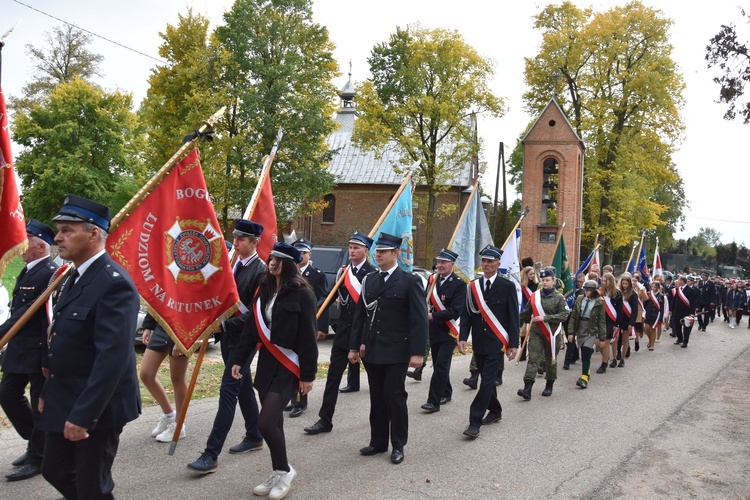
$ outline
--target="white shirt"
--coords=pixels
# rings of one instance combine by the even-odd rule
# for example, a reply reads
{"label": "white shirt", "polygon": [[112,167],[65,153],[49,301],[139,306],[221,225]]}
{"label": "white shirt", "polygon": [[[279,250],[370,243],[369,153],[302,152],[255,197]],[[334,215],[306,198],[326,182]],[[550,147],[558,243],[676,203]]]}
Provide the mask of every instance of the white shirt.
{"label": "white shirt", "polygon": [[26,266],[27,272],[31,270],[34,267],[40,262],[44,259],[48,257],[46,256],[43,257],[26,264]]}
{"label": "white shirt", "polygon": [[387,276],[383,276],[384,283],[389,278],[398,266],[398,264],[397,264],[388,270],[385,270],[381,269],[380,273],[385,272],[389,273],[388,274]]}
{"label": "white shirt", "polygon": [[79,275],[75,282],[77,282],[95,260],[105,253],[105,249],[103,249],[76,268]]}

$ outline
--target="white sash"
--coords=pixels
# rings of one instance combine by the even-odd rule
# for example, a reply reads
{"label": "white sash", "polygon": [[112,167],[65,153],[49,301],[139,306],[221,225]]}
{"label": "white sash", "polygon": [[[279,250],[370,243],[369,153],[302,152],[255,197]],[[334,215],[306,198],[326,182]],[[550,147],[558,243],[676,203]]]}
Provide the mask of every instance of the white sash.
{"label": "white sash", "polygon": [[690,308],[690,302],[689,300],[684,294],[681,287],[677,287],[676,290],[677,295],[689,310]]}
{"label": "white sash", "polygon": [[[437,292],[437,286],[432,287],[431,302],[435,310],[441,312],[446,310],[446,308],[442,302]],[[451,336],[457,339],[459,337],[460,329],[460,318],[458,319],[450,319],[447,321],[445,323],[449,329]],[[434,275],[430,275],[430,286],[434,280]]]}
{"label": "white sash", "polygon": [[356,276],[351,265],[347,265],[347,270],[344,281],[345,286],[350,296],[354,301],[355,304],[358,303],[361,295],[362,287],[361,283]]}
{"label": "white sash", "polygon": [[611,298],[607,295],[605,295],[604,298],[605,307],[605,311],[612,322],[616,322],[618,314],[614,306],[611,301]]}
{"label": "white sash", "polygon": [[300,368],[298,355],[293,350],[276,345],[271,342],[271,333],[270,328],[266,325],[262,310],[260,303],[260,296],[255,300],[255,320],[261,342],[281,364],[294,374],[299,380],[300,376]]}
{"label": "white sash", "polygon": [[[561,330],[562,322],[558,323],[558,326],[554,333],[553,333],[549,324],[544,321],[537,321],[538,326],[550,344],[551,348],[551,356],[554,361],[556,358],[556,336]],[[541,290],[537,290],[532,296],[530,303],[534,316],[545,318],[546,315],[541,304]]]}
{"label": "white sash", "polygon": [[481,314],[485,321],[507,349],[509,345],[509,337],[507,332],[486,303],[479,285],[479,280],[473,280],[470,284],[470,289]]}

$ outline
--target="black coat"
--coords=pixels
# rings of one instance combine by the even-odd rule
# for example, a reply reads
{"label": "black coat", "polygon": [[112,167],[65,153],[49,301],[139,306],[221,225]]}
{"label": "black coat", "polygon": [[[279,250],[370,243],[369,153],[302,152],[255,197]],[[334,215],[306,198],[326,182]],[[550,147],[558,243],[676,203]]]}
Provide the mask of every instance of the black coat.
{"label": "black coat", "polygon": [[673,289],[668,297],[672,317],[677,321],[694,312],[699,305],[700,293],[697,289],[686,285],[683,289],[683,293],[690,303],[689,307],[685,304],[677,294],[677,286]]}
{"label": "black coat", "polygon": [[[317,371],[318,354],[315,327],[316,307],[314,293],[303,285],[296,288],[284,287],[277,296],[272,309],[270,329],[272,343],[295,352],[299,359],[301,381],[314,381]],[[245,323],[238,348],[235,353],[235,364],[244,365],[253,350],[260,341],[260,334],[257,329],[255,317],[255,302],[250,305],[252,317]],[[273,375],[280,364],[269,350],[262,347],[259,352],[255,383],[256,388],[261,394],[268,390]],[[260,305],[263,312],[273,292],[267,283],[260,283]]]}
{"label": "black coat", "polygon": [[119,427],[137,418],[140,413],[141,405],[133,342],[139,308],[139,296],[131,278],[124,269],[105,253],[95,260],[74,285],[67,279],[55,308],[47,364],[49,375],[41,396],[46,401],[40,421],[40,429],[44,431],[63,432],[66,421],[87,429],[106,429]]}
{"label": "black coat", "polygon": [[[349,350],[350,346],[350,338],[351,326],[357,304],[352,300],[346,287],[343,283],[338,289],[338,293],[340,312],[336,325],[335,335],[333,345],[345,350]],[[366,275],[376,270],[374,266],[365,260],[360,268],[355,275],[361,283]],[[342,272],[346,272],[346,266],[339,271],[336,280],[337,282]]]}
{"label": "black coat", "polygon": [[699,284],[698,288],[700,291],[700,296],[699,305],[703,307],[708,308],[712,302],[715,302],[715,298],[716,292],[714,283],[707,279],[704,283],[702,280]]}
{"label": "black coat", "polygon": [[[517,348],[519,343],[520,322],[519,317],[519,306],[516,288],[509,280],[498,275],[495,279],[489,291],[484,297],[485,302],[506,331],[509,338],[509,348]],[[473,313],[467,306],[462,313],[460,327],[460,341],[466,341],[471,333],[473,351],[478,355],[496,354],[502,351],[503,345],[501,341],[488,325],[480,313]],[[473,310],[479,310],[471,291],[467,289],[467,304],[471,306]],[[480,289],[484,289],[485,277],[478,278]]]}
{"label": "black coat", "polygon": [[261,277],[267,272],[267,265],[258,257],[247,265],[239,268],[235,276],[235,281],[240,301],[248,308],[247,312],[229,318],[223,322],[224,331],[217,340],[221,340],[228,343],[231,348],[237,345],[245,323],[250,318],[252,318],[250,311],[252,305],[253,297],[260,282]]}
{"label": "black coat", "polygon": [[[424,356],[425,352],[428,330],[427,310],[422,283],[419,277],[396,268],[384,284],[377,272],[368,274],[363,281],[363,292],[354,314],[350,344],[350,350],[358,350],[362,344],[366,349],[364,362],[375,364],[393,364],[408,363],[412,355]],[[375,305],[372,311],[366,310],[366,304]]]}
{"label": "black coat", "polygon": [[432,310],[433,319],[429,324],[429,333],[430,343],[445,342],[456,342],[446,322],[452,319],[458,320],[466,306],[466,298],[467,288],[466,284],[456,273],[452,273],[440,286],[440,276],[435,273],[436,284],[435,288],[440,299],[445,307],[444,311]]}
{"label": "black coat", "polygon": [[[36,312],[17,333],[9,343],[2,359],[2,371],[7,373],[28,374],[37,374],[41,372],[42,360],[46,353],[48,322],[46,307],[42,306]],[[58,266],[47,256],[17,280],[13,293],[11,305],[11,315],[0,327],[0,338],[6,333],[48,287],[51,278]]]}
{"label": "black coat", "polygon": [[[325,301],[330,291],[328,284],[327,278],[325,273],[309,264],[301,275],[305,278],[312,288],[316,298],[316,314],[318,309]],[[330,313],[327,307],[326,309],[317,320],[317,331],[328,333],[329,329],[329,323]]]}

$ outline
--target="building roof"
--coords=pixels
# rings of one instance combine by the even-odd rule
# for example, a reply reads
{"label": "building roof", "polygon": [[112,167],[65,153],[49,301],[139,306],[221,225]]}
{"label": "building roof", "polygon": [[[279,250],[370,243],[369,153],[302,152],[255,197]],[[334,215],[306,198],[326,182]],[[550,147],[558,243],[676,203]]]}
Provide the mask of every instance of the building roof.
{"label": "building roof", "polygon": [[583,141],[578,134],[575,129],[570,122],[566,114],[562,109],[556,99],[553,97],[537,117],[532,125],[521,140],[521,142],[525,142],[528,137],[535,128],[542,117],[550,107],[554,105],[562,116],[564,118],[565,122],[575,137],[581,144],[585,148]]}

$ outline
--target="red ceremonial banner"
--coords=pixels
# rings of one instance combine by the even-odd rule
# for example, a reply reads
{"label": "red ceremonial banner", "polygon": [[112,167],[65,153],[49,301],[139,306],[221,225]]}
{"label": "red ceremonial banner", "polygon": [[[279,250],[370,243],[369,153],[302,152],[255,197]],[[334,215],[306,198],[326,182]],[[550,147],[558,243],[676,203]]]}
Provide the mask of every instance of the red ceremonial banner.
{"label": "red ceremonial banner", "polygon": [[270,173],[265,178],[259,194],[258,201],[253,212],[250,216],[250,219],[262,225],[264,229],[257,251],[260,258],[267,262],[274,244],[278,239],[277,221],[270,177]]}
{"label": "red ceremonial banner", "polygon": [[20,202],[20,198],[14,170],[10,144],[9,125],[4,95],[0,86],[0,205],[0,255],[0,276],[2,275],[7,264],[26,249],[27,243],[24,213]]}
{"label": "red ceremonial banner", "polygon": [[108,237],[107,244],[110,255],[130,273],[138,289],[145,307],[187,355],[198,347],[197,341],[204,335],[218,330],[218,323],[236,311],[239,306],[239,300],[224,239],[208,194],[197,149],[195,149],[167,174],[167,175]]}

